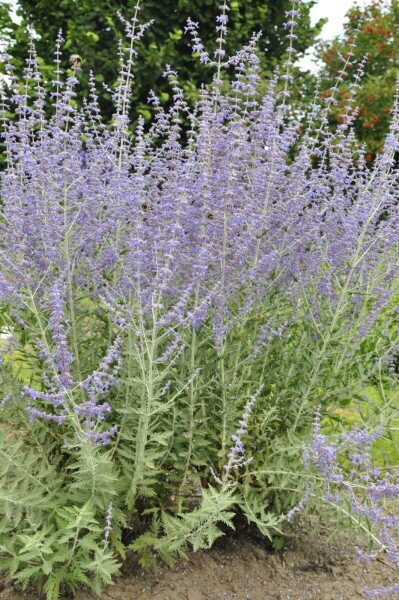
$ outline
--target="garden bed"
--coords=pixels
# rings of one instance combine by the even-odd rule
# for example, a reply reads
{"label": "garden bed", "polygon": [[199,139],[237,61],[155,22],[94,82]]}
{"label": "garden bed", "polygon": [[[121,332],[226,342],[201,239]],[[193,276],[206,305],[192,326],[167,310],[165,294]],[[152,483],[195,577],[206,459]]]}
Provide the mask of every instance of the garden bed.
{"label": "garden bed", "polygon": [[[117,580],[115,586],[105,588],[100,600],[299,600],[353,600],[367,597],[364,592],[365,587],[374,588],[391,585],[397,581],[397,574],[383,556],[369,563],[359,562],[354,551],[354,542],[342,533],[330,543],[325,535],[302,531],[295,542],[291,542],[283,553],[276,554],[270,551],[260,539],[254,539],[248,530],[238,536],[222,539],[208,552],[190,553],[188,561],[180,561],[171,569],[162,562],[153,573],[143,573],[133,555],[125,563],[123,576]],[[42,600],[33,590],[22,592],[15,587],[9,587],[3,582],[4,587],[0,595],[0,600]],[[93,596],[82,590],[76,595],[75,600],[94,600]]]}

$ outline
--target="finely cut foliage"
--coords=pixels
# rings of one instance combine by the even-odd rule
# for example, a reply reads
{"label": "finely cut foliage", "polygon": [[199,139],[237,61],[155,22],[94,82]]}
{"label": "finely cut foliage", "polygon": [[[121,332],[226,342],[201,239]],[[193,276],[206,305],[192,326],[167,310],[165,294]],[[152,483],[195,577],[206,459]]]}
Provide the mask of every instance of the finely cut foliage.
{"label": "finely cut foliage", "polygon": [[[125,24],[128,47],[120,47],[121,75],[113,95],[115,112],[111,128],[102,124],[93,75],[89,102],[78,102],[79,63],[65,80],[60,68],[60,35],[55,52],[56,71],[51,98],[44,93],[32,43],[23,81],[12,80],[13,106],[3,106],[3,138],[7,161],[1,180],[0,255],[0,296],[2,340],[0,455],[0,568],[24,585],[36,580],[51,600],[63,589],[87,585],[96,593],[116,575],[128,539],[146,566],[154,560],[154,550],[169,561],[189,548],[207,548],[242,515],[277,545],[305,509],[320,512],[326,499],[325,485],[335,485],[345,501],[355,501],[358,514],[361,501],[336,475],[340,459],[333,437],[341,426],[338,411],[359,397],[365,405],[363,448],[369,448],[371,435],[386,436],[386,425],[396,417],[396,394],[383,392],[396,383],[398,247],[398,184],[399,112],[396,98],[384,151],[370,171],[352,133],[357,75],[338,131],[330,134],[327,119],[339,87],[340,74],[324,106],[312,105],[303,125],[293,119],[289,104],[298,2],[286,15],[288,52],[282,75],[275,74],[264,97],[257,96],[258,71],[257,38],[229,58],[224,50],[229,4],[223,4],[217,19],[217,51],[207,54],[192,20],[186,26],[201,61],[215,71],[212,87],[202,89],[195,107],[186,104],[176,72],[166,67],[174,102],[166,110],[154,95],[149,101],[155,116],[147,129],[141,120],[133,135],[129,130],[131,85],[136,58],[135,43],[146,30],[136,17]],[[377,385],[382,399],[376,410],[366,396],[365,385]],[[230,86],[223,75],[228,68],[236,73]],[[7,71],[13,73],[11,58],[3,51]],[[45,117],[48,102],[54,107],[51,118]],[[329,434],[321,433],[321,422],[328,424]],[[372,533],[383,549],[387,543]]]}

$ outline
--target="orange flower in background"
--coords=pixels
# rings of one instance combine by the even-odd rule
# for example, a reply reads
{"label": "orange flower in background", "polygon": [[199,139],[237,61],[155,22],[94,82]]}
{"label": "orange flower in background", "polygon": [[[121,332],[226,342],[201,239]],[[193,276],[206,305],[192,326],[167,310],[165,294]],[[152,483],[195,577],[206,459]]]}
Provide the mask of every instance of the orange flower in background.
{"label": "orange flower in background", "polygon": [[[376,2],[371,2],[364,8],[363,22],[358,25],[363,11],[353,7],[347,14],[347,20],[345,24],[345,40],[338,38],[321,46],[320,57],[323,62],[321,94],[324,98],[324,91],[331,87],[330,80],[343,66],[343,60],[349,60],[354,63],[347,71],[348,76],[336,86],[340,88],[340,93],[334,94],[338,104],[333,107],[329,117],[332,128],[340,122],[338,116],[344,109],[353,76],[361,60],[364,65],[364,72],[361,79],[361,86],[356,95],[356,103],[358,115],[354,123],[356,138],[366,146],[368,160],[372,160],[381,149],[389,126],[397,79],[399,75],[399,0],[383,0]],[[355,44],[352,49],[353,57],[349,56],[349,44]],[[355,32],[360,26],[360,32]]]}

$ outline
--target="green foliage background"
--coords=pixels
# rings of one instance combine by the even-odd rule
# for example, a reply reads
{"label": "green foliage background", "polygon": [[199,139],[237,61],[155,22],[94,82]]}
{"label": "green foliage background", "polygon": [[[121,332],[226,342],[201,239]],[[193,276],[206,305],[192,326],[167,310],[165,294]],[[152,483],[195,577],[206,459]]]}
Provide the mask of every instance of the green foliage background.
{"label": "green foliage background", "polygon": [[[58,32],[61,28],[64,39],[64,68],[69,68],[69,55],[78,54],[83,58],[83,70],[79,77],[83,90],[87,95],[88,71],[93,70],[96,80],[111,85],[117,80],[117,70],[115,61],[118,40],[123,38],[123,26],[116,15],[119,10],[126,19],[133,17],[136,0],[79,0],[62,0],[55,2],[51,0],[19,0],[17,13],[21,19],[20,24],[12,23],[10,16],[10,5],[6,3],[0,8],[0,29],[13,45],[12,53],[16,60],[17,74],[21,74],[28,51],[28,28],[33,28],[42,71],[50,79],[53,68],[53,55],[51,51]],[[141,23],[154,20],[139,48],[140,59],[135,69],[134,106],[146,115],[148,93],[152,89],[166,101],[170,91],[167,81],[162,77],[166,63],[178,70],[188,97],[195,96],[201,83],[211,82],[212,72],[192,54],[189,35],[183,33],[188,16],[200,25],[199,33],[211,54],[215,48],[216,26],[215,17],[218,13],[220,0],[146,0],[142,5],[139,16]],[[234,52],[249,40],[253,32],[263,31],[259,45],[262,73],[267,78],[280,62],[287,46],[285,23],[285,11],[291,8],[291,0],[250,0],[234,0],[230,3],[229,26],[226,48],[227,52]],[[310,10],[317,0],[309,0],[301,4],[301,20],[295,32],[298,37],[294,45],[299,55],[312,45],[324,22],[320,21],[313,27],[310,22]],[[110,118],[112,114],[111,104],[105,93],[102,107],[104,116]]]}
{"label": "green foliage background", "polygon": [[[399,68],[399,0],[377,0],[369,3],[363,10],[356,6],[348,12],[343,37],[319,45],[318,54],[322,61],[322,90],[325,96],[330,95],[331,82],[343,65],[340,55],[345,59],[348,51],[348,44],[355,40],[355,32],[359,26],[360,31],[357,37],[354,58],[358,61],[367,56],[362,86],[357,95],[358,116],[355,123],[356,138],[365,144],[369,163],[382,149],[391,119],[390,109],[392,108]],[[350,75],[347,83],[341,85],[341,93],[337,97],[338,103],[331,116],[331,125],[337,124],[348,96]],[[359,25],[362,13],[364,18],[363,22]],[[348,71],[351,76],[353,68]]]}

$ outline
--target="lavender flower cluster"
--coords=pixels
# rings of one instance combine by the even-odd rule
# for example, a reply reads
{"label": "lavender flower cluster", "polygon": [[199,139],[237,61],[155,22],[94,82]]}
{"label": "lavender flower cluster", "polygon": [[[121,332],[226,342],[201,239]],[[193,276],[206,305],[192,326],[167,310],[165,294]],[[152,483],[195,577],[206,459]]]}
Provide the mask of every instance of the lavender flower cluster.
{"label": "lavender flower cluster", "polygon": [[[304,447],[304,463],[309,475],[316,473],[322,482],[323,490],[318,497],[327,507],[335,507],[339,516],[344,516],[348,521],[348,527],[355,526],[366,532],[367,541],[372,544],[372,550],[366,551],[360,548],[355,548],[359,559],[369,561],[383,551],[394,566],[399,567],[399,517],[397,513],[397,502],[399,498],[399,477],[397,473],[374,467],[371,452],[374,444],[380,440],[383,432],[381,428],[371,431],[364,428],[356,427],[342,434],[334,441],[321,432],[320,415],[318,411],[314,421],[311,444]],[[395,584],[391,586],[366,591],[368,597],[393,596],[398,593],[399,585]]]}
{"label": "lavender flower cluster", "polygon": [[[215,345],[220,348],[234,319],[230,307],[238,301],[241,320],[277,287],[293,300],[312,288],[312,316],[317,322],[321,303],[339,304],[339,314],[349,327],[356,321],[356,334],[361,342],[390,301],[391,283],[397,275],[398,182],[395,155],[398,149],[398,106],[393,111],[391,130],[383,153],[369,172],[361,148],[354,153],[351,104],[335,135],[326,128],[328,108],[312,109],[305,132],[299,136],[299,124],[286,120],[287,78],[282,93],[276,73],[264,98],[256,98],[256,87],[259,77],[255,38],[232,58],[224,57],[223,45],[228,7],[226,3],[218,20],[220,40],[214,63],[237,72],[229,91],[223,94],[218,79],[211,91],[203,89],[193,110],[186,103],[175,72],[168,70],[175,102],[167,111],[154,96],[150,98],[155,116],[148,129],[140,117],[134,135],[128,140],[130,86],[135,55],[133,41],[142,36],[145,28],[126,23],[127,36],[132,42],[114,97],[116,109],[113,129],[102,125],[93,75],[90,98],[80,107],[76,101],[78,82],[76,70],[63,83],[60,65],[61,36],[56,47],[56,77],[52,94],[53,116],[46,118],[46,98],[33,44],[25,69],[25,83],[12,82],[14,107],[3,104],[3,138],[8,165],[1,178],[0,303],[8,306],[15,323],[25,323],[33,315],[35,323],[29,326],[30,338],[45,364],[44,392],[25,388],[31,417],[53,418],[60,424],[66,416],[101,420],[109,408],[96,400],[113,378],[102,369],[91,375],[81,373],[76,327],[80,296],[101,304],[118,331],[145,331],[145,322],[155,317],[169,327],[175,350],[181,344],[176,330],[182,323],[197,328],[210,316],[213,322]],[[292,46],[297,10],[288,13],[289,42]],[[188,24],[197,50],[202,48],[194,22]],[[183,121],[190,123],[187,143],[182,143]],[[8,71],[12,73],[10,57],[2,52]],[[119,346],[111,350],[117,362]],[[11,109],[18,119],[6,118]],[[364,296],[368,297],[368,310],[364,311]]]}
{"label": "lavender flower cluster", "polygon": [[[186,24],[195,51],[215,73],[212,86],[200,88],[194,107],[187,104],[177,72],[166,65],[173,101],[166,108],[153,93],[148,100],[154,116],[148,125],[141,116],[132,122],[131,91],[138,42],[148,26],[138,23],[138,6],[131,22],[124,21],[127,43],[120,46],[121,71],[113,95],[115,111],[111,125],[103,123],[94,75],[75,68],[63,77],[60,33],[57,40],[52,94],[46,94],[33,42],[21,82],[16,79],[10,56],[3,47],[0,53],[10,79],[11,100],[5,93],[1,104],[2,140],[6,164],[0,180],[0,310],[11,339],[0,348],[5,366],[0,410],[15,411],[23,425],[40,430],[37,439],[64,469],[60,476],[69,503],[71,484],[81,500],[106,514],[102,557],[141,494],[155,514],[177,497],[179,507],[199,480],[209,482],[211,473],[229,501],[204,508],[205,519],[224,520],[248,463],[246,443],[252,446],[251,478],[263,484],[253,486],[250,506],[258,502],[259,524],[264,519],[274,459],[277,473],[299,436],[309,432],[315,407],[321,403],[304,469],[315,469],[326,484],[325,502],[338,502],[337,488],[346,490],[359,517],[371,519],[380,529],[383,548],[398,562],[395,538],[396,517],[384,517],[380,509],[381,497],[397,497],[398,477],[372,469],[369,448],[377,434],[355,430],[341,437],[339,444],[349,446],[350,479],[339,466],[340,447],[321,431],[321,418],[332,402],[368,379],[391,371],[397,342],[397,315],[393,309],[399,272],[398,234],[399,218],[399,92],[393,100],[392,121],[384,149],[370,169],[353,133],[356,95],[363,67],[349,52],[324,104],[313,103],[303,123],[290,108],[299,0],[286,15],[288,57],[281,73],[276,70],[263,97],[258,92],[260,77],[256,35],[231,57],[225,54],[229,2],[225,0],[217,20],[217,47],[212,58],[206,51],[195,22]],[[331,106],[349,66],[355,76],[342,118],[334,132],[329,125]],[[11,366],[17,352],[27,357],[32,376],[22,383]],[[305,500],[279,503],[288,512],[280,520],[291,521],[314,492],[307,488]],[[200,507],[172,539],[203,523]],[[90,97],[79,100],[79,77],[89,76]],[[359,503],[355,487],[362,486],[367,502]],[[87,497],[86,479],[92,477],[92,497]]]}
{"label": "lavender flower cluster", "polygon": [[234,434],[232,434],[231,438],[234,444],[230,449],[227,456],[228,462],[223,468],[224,473],[222,482],[227,483],[232,470],[237,470],[251,462],[252,457],[245,459],[245,449],[243,437],[248,434],[248,427],[252,412],[258,396],[261,392],[261,388],[259,388],[254,395],[250,397],[245,405],[244,412],[239,422],[239,427]]}

